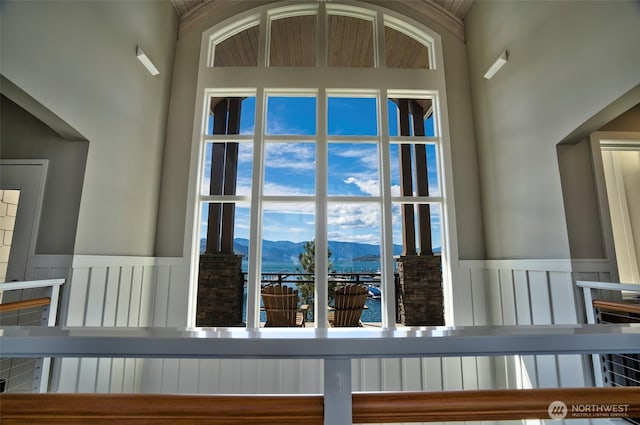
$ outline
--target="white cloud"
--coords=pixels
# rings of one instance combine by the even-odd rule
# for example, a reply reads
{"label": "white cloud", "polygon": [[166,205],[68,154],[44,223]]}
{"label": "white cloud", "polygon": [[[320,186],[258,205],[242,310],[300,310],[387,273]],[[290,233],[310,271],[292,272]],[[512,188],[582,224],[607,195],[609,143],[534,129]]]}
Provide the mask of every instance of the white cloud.
{"label": "white cloud", "polygon": [[355,228],[363,228],[380,227],[380,216],[379,209],[372,205],[346,204],[333,205],[329,205],[328,212],[328,226],[334,226],[345,227],[349,226]]}
{"label": "white cloud", "polygon": [[250,176],[238,176],[238,178],[236,184],[236,194],[241,195],[250,195],[251,193],[251,186],[252,182]]}
{"label": "white cloud", "polygon": [[[252,182],[250,177],[243,177],[239,176],[236,182],[236,190],[235,195],[241,195],[245,196],[251,194],[251,186]],[[210,176],[205,176],[202,181],[202,194],[208,194],[210,186]]]}
{"label": "white cloud", "polygon": [[[315,127],[312,132],[311,129],[299,127],[292,125],[293,118],[289,117],[285,119],[279,119],[276,114],[272,115],[268,113],[267,117],[266,134],[271,135],[309,135],[315,134]],[[289,111],[281,111],[280,114],[284,114]]]}
{"label": "white cloud", "polygon": [[255,127],[253,123],[252,124],[243,126],[240,129],[240,134],[243,135],[249,135],[254,134],[255,130]]}
{"label": "white cloud", "polygon": [[252,144],[247,142],[248,143],[243,143],[239,144],[238,157],[238,162],[241,163],[252,163],[253,159],[253,146]]}
{"label": "white cloud", "polygon": [[263,188],[263,193],[266,195],[291,196],[309,196],[313,195],[313,189],[305,189],[298,186],[290,186],[273,182],[265,182]]}
{"label": "white cloud", "polygon": [[265,148],[265,162],[267,169],[271,168],[293,170],[303,170],[308,172],[315,169],[315,145],[310,143],[268,143]]}
{"label": "white cloud", "polygon": [[328,235],[328,239],[332,241],[349,242],[354,242],[367,244],[378,245],[380,241],[379,235],[379,231],[376,230],[366,234],[357,234],[345,233],[337,231],[329,232]]}
{"label": "white cloud", "polygon": [[378,151],[376,145],[360,144],[352,144],[341,146],[336,144],[336,147],[332,150],[331,154],[335,155],[342,158],[351,159],[356,159],[360,167],[364,169],[373,170],[377,172],[378,166]]}
{"label": "white cloud", "polygon": [[296,227],[293,226],[285,228],[280,224],[263,226],[263,239],[276,241],[281,240],[285,240],[293,242],[307,241],[313,239],[313,233],[310,233],[310,228]]}
{"label": "white cloud", "polygon": [[353,184],[357,186],[361,191],[369,195],[374,196],[379,196],[380,192],[379,183],[377,179],[361,180],[355,177],[351,176],[344,180],[344,183],[349,184]]}
{"label": "white cloud", "polygon": [[271,213],[286,214],[306,216],[308,215],[315,216],[315,204],[310,202],[311,203],[295,203],[297,204],[275,202],[263,203],[263,211],[266,213]]}
{"label": "white cloud", "polygon": [[263,218],[263,239],[272,240],[287,240],[295,242],[309,240],[313,239],[315,231],[315,211],[313,203],[265,203],[263,206],[264,213]]}

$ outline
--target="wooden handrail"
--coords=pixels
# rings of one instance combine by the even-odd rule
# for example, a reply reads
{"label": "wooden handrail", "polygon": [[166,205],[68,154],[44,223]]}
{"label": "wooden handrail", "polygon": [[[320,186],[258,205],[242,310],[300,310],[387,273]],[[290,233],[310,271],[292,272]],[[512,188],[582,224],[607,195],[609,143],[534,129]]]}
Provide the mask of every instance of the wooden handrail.
{"label": "wooden handrail", "polygon": [[0,422],[5,425],[72,424],[116,424],[193,425],[226,425],[263,424],[268,425],[297,424],[323,425],[323,396],[214,396],[127,394],[64,394],[52,393],[14,394],[8,393],[0,395]]}
{"label": "wooden handrail", "polygon": [[22,309],[46,306],[50,305],[51,300],[48,296],[43,298],[39,298],[21,301],[11,302],[0,304],[0,312],[5,312],[14,311]]}
{"label": "wooden handrail", "polygon": [[[353,394],[353,423],[387,423],[410,422],[507,420],[532,419],[549,419],[549,405],[557,399],[567,405],[567,418],[585,418],[584,412],[572,412],[572,406],[581,406],[577,409],[585,410],[587,406],[618,406],[617,410],[623,410],[619,405],[628,405],[625,410],[628,417],[640,417],[640,387],[609,387],[605,388],[569,388],[506,390],[473,390],[444,392]],[[611,416],[601,417],[621,417],[612,412]]]}
{"label": "wooden handrail", "polygon": [[593,307],[599,309],[613,312],[626,313],[631,313],[640,314],[640,304],[622,303],[608,301],[598,300],[593,300]]}
{"label": "wooden handrail", "polygon": [[[164,424],[238,424],[323,424],[323,396],[216,396],[117,394],[0,394],[0,420],[5,425],[32,424],[139,424],[143,423]],[[549,419],[549,405],[555,401],[562,401],[567,407],[567,418],[604,417],[640,417],[640,387],[568,388],[511,390],[475,390],[434,392],[360,393],[352,395],[353,423],[379,423],[537,419]]]}

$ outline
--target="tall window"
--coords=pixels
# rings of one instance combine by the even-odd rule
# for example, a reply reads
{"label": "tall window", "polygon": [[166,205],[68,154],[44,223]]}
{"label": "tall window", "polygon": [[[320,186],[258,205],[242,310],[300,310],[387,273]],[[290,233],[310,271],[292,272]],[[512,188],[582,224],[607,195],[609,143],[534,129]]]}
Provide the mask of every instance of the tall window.
{"label": "tall window", "polygon": [[443,122],[444,77],[438,36],[385,10],[316,2],[280,8],[265,7],[204,33],[208,49],[203,57],[198,86],[203,94],[204,119],[196,125],[201,128],[198,189],[194,211],[194,228],[200,252],[234,252],[243,256],[243,267],[247,281],[245,318],[248,327],[258,327],[264,318],[260,313],[260,287],[263,273],[299,271],[298,254],[306,242],[315,241],[315,274],[312,287],[315,309],[314,326],[326,327],[328,291],[331,271],[350,271],[367,262],[378,276],[382,297],[376,322],[393,328],[395,321],[394,255],[446,252],[445,190],[443,173],[445,136]]}

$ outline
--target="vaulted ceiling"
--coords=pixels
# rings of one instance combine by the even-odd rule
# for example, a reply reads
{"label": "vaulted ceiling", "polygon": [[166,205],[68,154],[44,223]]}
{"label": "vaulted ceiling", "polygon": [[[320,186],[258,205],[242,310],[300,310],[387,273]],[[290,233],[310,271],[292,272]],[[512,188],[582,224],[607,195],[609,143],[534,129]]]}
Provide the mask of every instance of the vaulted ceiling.
{"label": "vaulted ceiling", "polygon": [[[464,40],[464,26],[463,22],[466,15],[474,0],[395,0],[402,2],[416,12],[424,16],[434,19],[462,40]],[[230,0],[171,0],[171,2],[178,13],[181,20],[180,33],[187,31],[191,21],[197,20],[203,16],[214,12],[220,8],[230,4]]]}

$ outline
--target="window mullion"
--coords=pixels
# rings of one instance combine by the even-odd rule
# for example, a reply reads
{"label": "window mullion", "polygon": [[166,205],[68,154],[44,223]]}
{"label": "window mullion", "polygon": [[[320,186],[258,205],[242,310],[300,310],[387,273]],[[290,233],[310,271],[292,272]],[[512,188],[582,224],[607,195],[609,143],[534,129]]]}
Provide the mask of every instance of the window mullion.
{"label": "window mullion", "polygon": [[328,17],[326,13],[326,7],[324,3],[321,3],[317,17],[318,21],[317,23],[318,27],[317,36],[316,63],[318,68],[324,69],[327,65],[327,35]]}
{"label": "window mullion", "polygon": [[265,97],[263,88],[258,88],[256,95],[256,107],[254,149],[252,176],[252,182],[250,214],[250,227],[249,250],[247,284],[247,328],[259,328],[260,323],[259,308],[261,272],[262,229],[261,225],[262,217],[262,193],[264,146],[263,139],[264,129]]}
{"label": "window mullion", "polygon": [[262,12],[260,18],[259,28],[258,45],[258,50],[257,69],[263,69],[267,67],[269,50],[268,48],[269,38],[270,38],[268,32],[270,27],[268,19],[268,15],[266,12]]}
{"label": "window mullion", "polygon": [[327,308],[328,296],[328,278],[327,274],[328,262],[327,254],[328,250],[327,230],[328,210],[327,202],[328,184],[328,148],[326,139],[327,135],[327,107],[326,90],[321,89],[317,98],[317,135],[318,139],[316,143],[316,199],[315,266],[315,310],[314,314],[317,328],[326,328],[328,323],[328,312]]}
{"label": "window mullion", "polygon": [[380,150],[380,180],[382,199],[381,208],[382,214],[381,221],[381,280],[382,298],[381,302],[382,310],[382,326],[386,328],[394,328],[396,320],[395,313],[395,292],[393,258],[393,237],[392,214],[391,191],[390,149],[389,138],[389,128],[387,118],[388,114],[387,95],[387,91],[382,89],[379,96],[378,103],[379,101],[380,142],[379,146]]}
{"label": "window mullion", "polygon": [[[377,11],[377,18],[375,21],[376,29],[375,34],[374,45],[375,53],[377,57],[377,65],[378,69],[386,69],[386,55],[384,38],[385,30],[384,13],[381,11]],[[386,103],[386,98],[380,98],[385,100]],[[383,117],[387,117],[384,114]]]}

